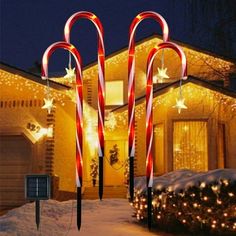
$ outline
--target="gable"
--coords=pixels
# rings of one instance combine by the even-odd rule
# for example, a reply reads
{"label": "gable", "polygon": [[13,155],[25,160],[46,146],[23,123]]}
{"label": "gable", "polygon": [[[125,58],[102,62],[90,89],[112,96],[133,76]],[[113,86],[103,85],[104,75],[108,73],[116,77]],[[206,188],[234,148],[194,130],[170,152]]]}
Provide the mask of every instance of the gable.
{"label": "gable", "polygon": [[[236,72],[236,67],[233,62],[223,59],[202,51],[194,49],[189,46],[177,42],[183,49],[186,55],[188,63],[188,74],[204,80],[221,81],[227,85],[230,74]],[[127,103],[128,72],[128,52],[126,48],[106,57],[105,66],[105,76],[106,81],[124,81],[124,103]],[[146,62],[148,54],[155,45],[161,43],[163,40],[156,36],[152,36],[136,44],[136,64],[135,71],[136,77],[135,81],[136,85],[136,97],[138,97],[145,93],[146,73]],[[86,67],[83,72],[84,90],[85,97],[95,109],[97,106],[97,75],[98,77],[97,62]],[[177,55],[173,50],[165,49],[164,52],[164,67],[167,68],[167,73],[170,78],[164,81],[166,82],[172,82],[179,79],[181,66],[180,65],[180,61]],[[159,70],[156,69],[161,67],[161,53],[159,53],[154,62],[154,78]]]}

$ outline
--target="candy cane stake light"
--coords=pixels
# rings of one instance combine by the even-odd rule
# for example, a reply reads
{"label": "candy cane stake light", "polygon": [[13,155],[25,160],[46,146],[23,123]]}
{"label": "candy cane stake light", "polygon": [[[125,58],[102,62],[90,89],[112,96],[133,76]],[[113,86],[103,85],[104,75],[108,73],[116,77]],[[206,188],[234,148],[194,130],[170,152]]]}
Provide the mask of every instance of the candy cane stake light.
{"label": "candy cane stake light", "polygon": [[132,22],[130,26],[129,32],[129,36],[128,59],[128,143],[129,151],[128,149],[129,157],[129,170],[130,174],[129,179],[129,188],[130,200],[133,201],[134,191],[134,166],[135,146],[135,32],[137,27],[142,20],[150,18],[155,20],[161,26],[163,34],[163,42],[167,41],[169,37],[169,29],[167,24],[164,18],[159,14],[155,12],[150,11],[146,11],[137,15]]}
{"label": "candy cane stake light", "polygon": [[152,197],[153,175],[153,158],[152,153],[153,131],[152,112],[153,92],[153,64],[156,54],[157,56],[158,51],[162,50],[166,48],[172,49],[177,52],[178,56],[180,57],[182,68],[181,76],[180,80],[185,79],[187,79],[187,64],[185,55],[183,51],[177,44],[170,42],[164,42],[153,48],[150,52],[148,56],[147,63],[147,73],[146,96],[146,167],[147,189],[148,212],[148,225],[149,229],[151,228],[152,214]]}
{"label": "candy cane stake light", "polygon": [[81,196],[82,180],[82,169],[83,165],[82,154],[83,148],[82,150],[83,140],[83,104],[82,83],[82,79],[81,58],[79,53],[74,46],[66,42],[56,42],[47,48],[43,56],[42,61],[42,79],[48,79],[48,65],[49,59],[53,52],[57,49],[61,48],[69,51],[74,57],[76,64],[76,174],[77,196],[77,224],[78,230],[80,230],[81,224],[81,202],[82,194]]}
{"label": "candy cane stake light", "polygon": [[103,193],[103,174],[104,140],[104,122],[105,100],[105,57],[104,38],[104,34],[103,27],[98,17],[94,14],[90,12],[85,11],[81,11],[72,15],[67,21],[64,28],[64,37],[66,42],[70,43],[70,35],[71,29],[74,23],[78,20],[82,18],[84,18],[90,20],[95,26],[97,30],[98,38],[98,53],[97,51],[98,57],[98,145],[99,167],[99,195],[100,199],[102,199]]}

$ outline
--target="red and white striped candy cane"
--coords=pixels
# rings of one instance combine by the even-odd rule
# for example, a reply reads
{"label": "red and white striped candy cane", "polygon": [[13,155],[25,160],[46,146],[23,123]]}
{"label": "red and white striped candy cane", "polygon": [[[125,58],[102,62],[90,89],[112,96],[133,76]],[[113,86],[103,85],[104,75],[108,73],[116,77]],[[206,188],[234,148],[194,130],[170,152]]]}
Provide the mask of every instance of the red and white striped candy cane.
{"label": "red and white striped candy cane", "polygon": [[74,46],[68,43],[64,42],[56,42],[48,47],[45,52],[42,59],[42,72],[41,74],[43,79],[48,78],[48,62],[51,55],[55,50],[61,48],[67,50],[74,56],[76,63],[76,100],[77,104],[76,111],[76,123],[77,127],[76,134],[76,177],[77,188],[82,186],[82,143],[83,121],[83,105],[82,84],[82,75],[81,62],[81,58],[79,53]]}
{"label": "red and white striped candy cane", "polygon": [[152,187],[153,183],[153,166],[152,149],[153,133],[152,112],[153,90],[153,65],[154,59],[157,53],[162,49],[168,48],[172,49],[177,52],[180,58],[181,62],[182,70],[181,75],[181,79],[187,79],[187,66],[186,57],[183,51],[177,44],[170,42],[163,42],[165,43],[161,43],[157,46],[152,49],[148,56],[147,63],[147,77],[146,98],[146,169],[147,183],[147,187]]}
{"label": "red and white striped candy cane", "polygon": [[182,68],[181,79],[187,79],[187,64],[185,55],[181,48],[176,44],[171,42],[164,42],[153,48],[150,52],[148,56],[147,63],[147,73],[146,96],[146,167],[147,189],[147,194],[148,210],[147,208],[148,214],[148,225],[149,229],[151,228],[152,218],[152,197],[153,175],[153,159],[152,152],[153,132],[153,116],[152,112],[153,92],[153,65],[154,59],[156,55],[161,49],[168,48],[175,50],[179,56],[181,61]]}
{"label": "red and white striped candy cane", "polygon": [[82,183],[83,153],[83,101],[82,84],[83,86],[82,79],[82,65],[81,58],[79,53],[74,46],[66,42],[56,42],[47,48],[43,56],[42,61],[42,70],[41,74],[43,79],[48,79],[48,65],[49,59],[52,54],[55,50],[60,48],[67,50],[74,56],[76,64],[76,174],[77,194],[77,198],[78,202],[77,207],[77,223],[78,229],[80,229],[81,223],[81,191]]}
{"label": "red and white striped candy cane", "polygon": [[78,20],[82,18],[88,19],[88,20],[92,21],[95,26],[97,30],[98,38],[98,146],[99,166],[99,193],[100,199],[102,199],[103,191],[103,167],[104,145],[104,122],[105,100],[105,56],[104,39],[104,34],[103,27],[98,17],[94,14],[90,12],[85,11],[81,11],[72,15],[67,21],[64,28],[64,37],[66,42],[70,43],[70,35],[71,29],[74,23]]}
{"label": "red and white striped candy cane", "polygon": [[146,11],[137,15],[132,22],[130,26],[129,32],[129,36],[128,59],[128,135],[130,168],[130,187],[129,185],[130,192],[130,196],[131,202],[133,199],[133,182],[134,174],[133,165],[135,153],[135,32],[137,27],[141,21],[148,18],[152,18],[153,19],[159,23],[162,29],[163,35],[163,40],[164,42],[168,40],[169,38],[169,29],[167,24],[164,18],[159,14],[155,12],[150,11]]}

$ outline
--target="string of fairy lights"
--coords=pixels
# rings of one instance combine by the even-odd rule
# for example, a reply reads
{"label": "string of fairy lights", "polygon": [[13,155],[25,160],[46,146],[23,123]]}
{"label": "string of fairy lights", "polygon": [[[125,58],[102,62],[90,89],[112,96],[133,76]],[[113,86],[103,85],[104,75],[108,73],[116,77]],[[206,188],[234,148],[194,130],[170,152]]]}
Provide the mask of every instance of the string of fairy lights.
{"label": "string of fairy lights", "polygon": [[[48,95],[57,103],[63,106],[65,105],[65,101],[69,100],[70,99],[67,94],[68,90],[62,91],[58,91],[54,89],[49,86],[45,86],[35,82],[26,79],[22,76],[17,74],[13,74],[4,70],[0,69],[0,85],[6,87],[4,88],[9,88],[9,91],[13,91],[11,90],[14,89],[18,92],[16,93],[12,93],[10,98],[14,98],[14,96],[19,97],[27,97],[28,94],[31,99],[40,99],[42,98],[42,94],[45,94],[45,98],[48,99]],[[1,94],[3,96],[5,92],[2,89]]]}
{"label": "string of fairy lights", "polygon": [[[231,119],[236,116],[236,99],[234,98],[206,88],[203,89],[201,86],[188,82],[190,83],[185,84],[178,88],[171,88],[165,93],[154,98],[153,103],[153,110],[160,110],[161,107],[168,108],[171,112],[173,107],[177,109],[179,113],[182,109],[188,109],[192,111],[200,111],[206,115],[208,115],[213,108],[213,107],[217,106],[216,112],[218,112],[220,116],[224,117],[227,119]],[[109,113],[107,124],[106,122],[106,128],[111,131],[117,128],[125,127],[127,124],[127,111],[119,112]],[[136,118],[139,120],[143,118],[145,113],[145,104],[143,103],[136,106]],[[174,98],[177,103],[182,99],[183,103],[179,105],[181,106],[174,105]],[[184,105],[185,100],[187,105]],[[208,107],[210,109],[205,109]],[[220,112],[223,110],[225,112]],[[183,104],[185,108],[182,106]]]}
{"label": "string of fairy lights", "polygon": [[[214,80],[219,79],[218,73],[214,73],[209,79],[209,70],[219,71],[219,72],[223,73],[226,78],[230,72],[232,67],[234,67],[234,63],[226,61],[220,58],[214,57],[216,56],[206,54],[203,52],[197,51],[193,49],[183,46],[184,51],[188,60],[188,69],[191,75],[198,76],[208,79]],[[151,51],[149,50],[163,41],[157,38],[152,38],[138,45],[137,45],[135,50],[137,57],[137,62],[139,59],[139,57],[143,55],[143,53],[147,54]],[[127,51],[123,51],[116,55],[106,59],[106,68],[115,66],[119,66],[127,60]],[[91,78],[96,78],[97,74],[97,68],[95,64],[84,71],[84,80]],[[190,70],[192,66],[198,66],[197,74]],[[167,48],[166,52],[169,50]],[[168,56],[168,60],[170,59]],[[167,73],[163,74],[164,75]]]}
{"label": "string of fairy lights", "polygon": [[[189,48],[184,48],[185,53],[188,59],[188,67],[190,74],[195,75],[194,71],[191,71],[191,65],[197,66],[199,63],[199,68],[196,75],[205,78],[213,80],[219,78],[219,73],[211,73],[211,78],[209,78],[209,70],[217,71],[221,72],[222,76],[228,77],[228,75],[234,66],[234,64],[230,62],[221,59]],[[10,73],[0,69],[0,77],[1,75],[0,85],[9,86],[13,86],[19,91],[25,91],[29,90],[34,93],[34,98],[36,99],[40,96],[42,87],[38,84],[27,80],[23,77],[19,75]],[[75,69],[70,67],[69,64],[64,77],[56,78],[50,78],[50,80],[53,80],[63,84],[73,85],[75,80],[74,79],[74,75]],[[161,42],[161,39],[156,38],[152,38],[147,41],[136,46],[136,54],[143,53],[143,52],[148,53],[152,47],[158,43],[156,42]],[[108,68],[115,65],[119,65],[126,60],[127,56],[127,52],[126,51],[118,53],[120,54],[106,59],[106,67]],[[55,101],[60,104],[64,105],[67,98],[66,94],[57,91],[50,88],[50,92]],[[97,75],[97,66],[95,65],[88,68],[84,72],[84,80],[98,76]],[[161,80],[169,79],[167,73],[166,68],[161,67],[157,69],[159,73],[159,78],[157,78],[157,82],[161,82]],[[161,64],[164,65],[164,63]]]}
{"label": "string of fairy lights", "polygon": [[[229,73],[234,70],[235,65],[231,62],[226,61],[222,59],[185,47],[184,51],[188,59],[188,69],[191,75],[212,80],[216,80],[228,77]],[[153,38],[141,44],[136,46],[136,51],[137,57],[141,56],[145,51],[146,55],[150,50],[152,48],[157,44],[161,42],[161,40],[157,38]],[[66,67],[66,76],[62,77],[54,78],[49,79],[59,83],[73,86],[74,82],[74,74],[75,70],[72,68],[70,62],[67,69]],[[106,68],[114,67],[115,66],[119,66],[126,61],[127,57],[127,51],[122,51],[124,52],[119,52],[119,54],[106,59]],[[97,78],[97,65],[92,65],[84,70],[83,75],[84,80],[88,80],[92,78]],[[160,74],[158,78],[156,74],[153,78],[154,82],[158,82],[161,83],[162,81],[170,79],[170,76],[167,75],[167,69],[162,67],[157,70],[157,74]],[[164,65],[162,61],[163,55],[161,58],[161,64]],[[192,66],[196,68],[196,70],[192,70]],[[166,53],[170,50],[166,49]],[[170,59],[168,56],[168,61]],[[209,74],[211,75],[209,78]],[[92,81],[96,81],[95,79]]]}
{"label": "string of fairy lights", "polygon": [[[26,91],[28,90],[34,93],[34,98],[37,99],[41,93],[42,86],[36,83],[30,82],[23,77],[19,75],[13,75],[9,73],[2,70],[0,71],[1,79],[0,84],[4,84],[6,86],[15,86],[16,89],[20,91]],[[63,106],[65,105],[65,101],[69,98],[73,101],[75,101],[74,89],[67,90],[64,92],[59,92],[55,90],[50,88],[49,84],[44,88],[45,92],[44,104],[43,109],[47,109],[49,113],[55,107],[54,102],[55,101]],[[197,52],[189,49],[185,52],[192,58],[189,63],[194,59],[197,60],[203,60],[210,65],[218,66],[222,70],[229,71],[231,66],[229,62],[226,62],[220,59],[212,57],[203,53]],[[66,74],[63,78],[59,78],[53,79],[63,83],[63,81],[67,81],[69,85],[73,85],[75,80],[75,68],[70,67],[72,66],[70,62],[67,69],[66,67]],[[158,72],[154,79],[157,78],[157,82],[161,83],[168,79],[167,70],[164,66],[164,53],[162,53],[161,62],[161,68],[157,68]],[[176,104],[170,104],[171,107],[177,108],[179,113],[181,112],[181,109],[187,109],[187,107],[184,103],[184,97],[183,99],[181,84],[180,85],[179,94],[179,98],[176,99]],[[223,95],[221,95],[219,100],[219,94],[216,92],[214,95],[220,102],[224,104],[230,105],[233,113],[236,109],[236,102],[229,102],[230,99]],[[124,111],[123,115],[118,115],[118,120],[114,121],[114,117],[112,117],[112,120],[109,119],[111,116],[107,118],[108,129],[114,129],[114,123],[117,123],[120,119],[125,126],[126,122],[124,122],[126,115]],[[148,45],[152,45],[158,39],[151,39],[143,45],[142,44],[137,46],[137,53],[143,49],[148,47]],[[120,58],[117,63],[126,55],[123,51],[122,55],[116,55],[116,57],[109,58],[106,63],[115,63],[115,58]],[[163,99],[159,98],[154,100],[154,109],[156,104],[163,104]],[[91,76],[92,73],[96,74],[96,69],[92,69],[93,67],[88,69],[87,73]],[[169,99],[165,99],[164,105],[170,105],[167,104]],[[139,109],[137,108],[138,118],[140,113],[138,111]],[[142,114],[144,109],[140,109]],[[169,92],[171,93],[171,89]],[[123,116],[122,118],[119,116]]]}
{"label": "string of fairy lights", "polygon": [[[153,103],[153,108],[156,109],[160,106],[176,108],[180,113],[182,109],[187,109],[188,108],[192,110],[199,109],[199,105],[203,106],[203,101],[210,103],[214,102],[218,104],[219,108],[230,112],[223,112],[221,116],[229,115],[232,119],[236,114],[236,99],[228,96],[206,88],[204,89],[200,86],[190,83],[189,83],[176,88],[171,88],[164,94],[158,96],[154,98]],[[33,82],[30,82],[23,77],[19,75],[14,75],[6,71],[0,70],[1,79],[0,83],[10,88],[14,88],[20,92],[24,92],[25,93],[29,92],[34,93],[34,99],[39,99],[41,94],[45,94],[43,109],[50,111],[55,108],[55,102],[60,105],[64,107],[66,101],[70,101],[75,102],[75,93],[73,89],[65,90],[64,92],[53,89],[49,86],[49,80],[46,87]],[[113,131],[114,129],[127,126],[127,110],[122,112],[109,112],[106,118],[105,127],[107,131]],[[145,110],[145,103],[136,106],[136,115],[137,119],[141,119],[143,117]],[[69,70],[67,67],[65,78],[71,80],[72,84],[75,79],[74,68]],[[195,104],[191,102],[191,106],[187,104],[191,101],[195,101],[197,97],[198,102]],[[184,103],[186,100],[186,105],[182,102],[178,107],[178,102],[182,99]],[[175,105],[173,101],[174,97],[177,100]],[[160,76],[159,78],[166,79]],[[85,114],[87,109],[85,107]],[[184,89],[182,92],[182,86]]]}
{"label": "string of fairy lights", "polygon": [[[213,233],[236,232],[236,182],[228,179],[220,179],[222,180],[207,182],[209,183],[201,182],[186,189],[182,189],[176,193],[172,188],[155,188],[153,192],[152,210],[153,212],[153,222],[160,228],[167,228],[171,225],[173,228],[177,227],[180,229],[186,229],[192,233],[202,231],[210,231]],[[147,202],[145,192],[138,187],[135,190],[134,201],[130,204],[134,207],[136,218],[140,221],[146,220],[147,216]]]}

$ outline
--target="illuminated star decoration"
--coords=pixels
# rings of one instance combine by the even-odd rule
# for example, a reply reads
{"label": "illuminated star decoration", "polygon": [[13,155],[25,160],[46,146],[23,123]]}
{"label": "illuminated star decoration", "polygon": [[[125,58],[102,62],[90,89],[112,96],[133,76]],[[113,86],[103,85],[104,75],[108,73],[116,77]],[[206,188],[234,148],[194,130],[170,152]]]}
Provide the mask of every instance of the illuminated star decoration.
{"label": "illuminated star decoration", "polygon": [[170,77],[166,74],[167,68],[158,68],[158,72],[157,76],[160,83],[164,82],[163,81],[163,79],[167,79]]}
{"label": "illuminated star decoration", "polygon": [[185,99],[184,98],[183,99],[181,95],[177,100],[176,98],[176,105],[172,107],[174,108],[177,108],[178,110],[179,115],[181,113],[181,109],[187,109],[187,107],[184,103]]}
{"label": "illuminated star decoration", "polygon": [[72,83],[75,78],[75,68],[72,68],[68,67],[70,68],[65,68],[66,72],[66,76],[65,74],[64,78],[69,80],[69,83]]}
{"label": "illuminated star decoration", "polygon": [[42,109],[47,109],[48,113],[50,114],[53,108],[55,108],[55,105],[53,105],[53,98],[44,98],[44,103],[45,103],[42,107]]}

